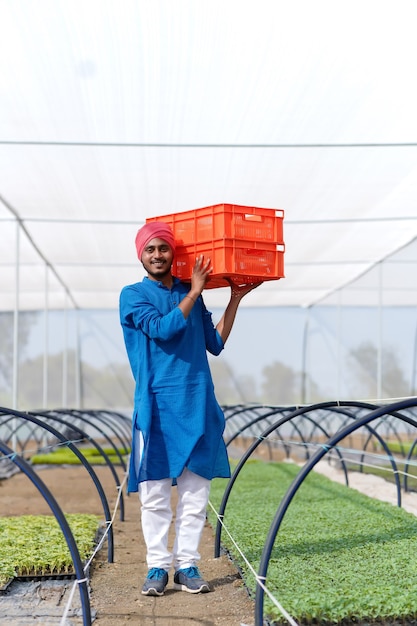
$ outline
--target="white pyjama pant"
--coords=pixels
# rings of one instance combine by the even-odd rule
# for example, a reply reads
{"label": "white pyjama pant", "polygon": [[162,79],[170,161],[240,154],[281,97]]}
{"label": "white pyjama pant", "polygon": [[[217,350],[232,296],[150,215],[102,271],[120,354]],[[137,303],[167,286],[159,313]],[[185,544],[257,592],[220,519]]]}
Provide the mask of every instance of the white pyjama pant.
{"label": "white pyjama pant", "polygon": [[173,515],[171,504],[172,479],[153,480],[140,483],[139,488],[139,494],[141,505],[142,530],[147,549],[146,557],[148,568],[158,567],[169,571],[172,566],[176,570],[193,566],[199,561],[200,557],[198,549],[206,518],[206,511],[209,495],[210,481],[186,469],[177,480],[178,499],[175,522],[175,539],[172,553],[168,548],[168,534]]}

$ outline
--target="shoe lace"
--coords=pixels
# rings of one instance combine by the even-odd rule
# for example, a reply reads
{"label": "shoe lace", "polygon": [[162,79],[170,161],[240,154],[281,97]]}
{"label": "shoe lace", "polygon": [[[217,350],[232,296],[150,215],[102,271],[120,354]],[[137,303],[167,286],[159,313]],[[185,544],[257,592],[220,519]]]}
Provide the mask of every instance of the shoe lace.
{"label": "shoe lace", "polygon": [[201,578],[201,575],[197,567],[193,566],[190,567],[182,569],[181,570],[182,573],[189,578]]}
{"label": "shoe lace", "polygon": [[147,578],[150,579],[154,579],[159,580],[163,578],[166,573],[164,569],[158,568],[151,568],[148,573]]}

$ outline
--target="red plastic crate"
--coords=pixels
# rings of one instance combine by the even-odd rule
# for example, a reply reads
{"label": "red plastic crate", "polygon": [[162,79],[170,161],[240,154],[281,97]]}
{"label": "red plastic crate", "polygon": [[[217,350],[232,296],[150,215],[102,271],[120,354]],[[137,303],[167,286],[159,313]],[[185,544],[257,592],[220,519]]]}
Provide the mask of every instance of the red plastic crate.
{"label": "red plastic crate", "polygon": [[185,282],[190,280],[196,257],[202,254],[206,259],[210,257],[214,271],[206,285],[206,289],[230,286],[228,279],[238,284],[257,283],[269,280],[276,280],[284,277],[284,254],[285,248],[284,244],[252,242],[250,246],[246,240],[220,239],[214,241],[177,247],[173,265],[173,274]]}
{"label": "red plastic crate", "polygon": [[253,242],[283,243],[283,225],[284,211],[279,209],[269,209],[228,204],[220,204],[179,213],[165,215],[146,219],[146,222],[162,221],[170,225],[174,233],[178,245],[185,245],[223,239],[233,239],[246,240]]}

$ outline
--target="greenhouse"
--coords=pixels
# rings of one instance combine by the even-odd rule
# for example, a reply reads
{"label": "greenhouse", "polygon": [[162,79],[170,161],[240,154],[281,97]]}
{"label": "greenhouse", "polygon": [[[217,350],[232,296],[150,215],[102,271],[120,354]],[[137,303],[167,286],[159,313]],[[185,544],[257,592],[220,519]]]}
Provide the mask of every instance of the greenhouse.
{"label": "greenhouse", "polygon": [[[314,8],[305,3],[301,22],[296,6],[264,2],[239,9],[239,27],[229,39],[236,15],[235,2],[213,4],[209,10],[181,0],[175,8],[168,3],[125,2],[122,10],[113,2],[89,2],[85,6],[77,2],[43,3],[5,2],[1,6],[2,96],[0,127],[0,162],[3,175],[0,193],[0,270],[5,330],[16,344],[3,353],[2,376],[7,371],[8,403],[23,409],[16,386],[19,355],[19,314],[37,311],[42,318],[32,330],[38,342],[28,356],[79,348],[87,351],[86,360],[95,363],[86,335],[95,331],[95,319],[86,328],[79,320],[83,312],[97,310],[109,316],[113,343],[121,344],[116,312],[121,288],[144,276],[133,245],[135,234],[146,218],[224,203],[284,210],[285,279],[266,282],[243,303],[251,311],[241,318],[245,334],[259,316],[264,331],[248,350],[265,365],[280,361],[322,390],[320,398],[403,396],[416,390],[416,208],[417,146],[415,115],[416,88],[409,79],[414,50],[408,1],[395,8],[368,3],[357,25],[355,4],[340,8],[325,0]],[[364,343],[373,364],[373,384],[347,385],[346,354],[355,359]],[[206,303],[213,311],[224,306],[227,289],[207,290]],[[369,47],[366,24],[371,23],[375,6],[380,20]],[[243,359],[232,342],[226,357],[234,369]],[[291,401],[312,401],[307,383]],[[50,332],[48,316],[61,310],[61,324]],[[386,46],[387,33],[395,33],[395,46]],[[400,375],[393,373],[385,366],[394,360]],[[250,378],[254,373],[245,368],[240,375]],[[353,49],[348,44],[354,32],[356,43]],[[273,18],[286,24],[283,32]]]}
{"label": "greenhouse", "polygon": [[[279,241],[239,240],[240,248],[256,258],[260,248],[279,254],[281,275],[261,276],[260,285],[244,298],[222,355],[209,358],[216,394],[226,417],[225,441],[237,472],[229,486],[233,505],[233,484],[260,461],[278,465],[287,490],[271,502],[253,564],[255,621],[294,622],[289,612],[274,613],[274,598],[265,603],[259,580],[266,576],[274,541],[286,543],[286,514],[299,499],[297,480],[307,480],[322,457],[348,481],[351,471],[388,473],[398,510],[415,487],[417,364],[417,89],[413,80],[416,49],[413,0],[375,2],[246,1],[90,0],[2,0],[0,7],[0,287],[0,480],[7,482],[23,474],[46,499],[67,540],[77,581],[82,579],[82,559],[63,511],[36,468],[45,462],[61,468],[76,462],[98,499],[94,512],[110,529],[105,535],[109,567],[113,559],[112,506],[122,522],[134,387],[119,319],[119,298],[122,288],[146,276],[135,250],[136,232],[149,220],[217,207],[237,207],[245,216],[274,214],[283,220]],[[346,618],[351,605],[336,609],[320,591],[311,604],[300,594],[300,624],[305,620]],[[208,285],[202,296],[216,323],[229,300],[229,288]],[[417,607],[371,606],[362,618],[415,619]],[[219,527],[217,518],[210,519],[217,552],[239,559]],[[80,583],[83,626],[94,620],[87,585]],[[213,492],[213,507],[219,512],[228,488],[224,485]],[[103,465],[97,474],[87,452],[91,446]],[[284,463],[299,463],[300,475],[286,474]],[[221,248],[229,235],[213,231],[213,241]],[[230,509],[235,530],[243,523]],[[244,577],[249,565],[238,562]],[[330,488],[317,484],[315,494]]]}

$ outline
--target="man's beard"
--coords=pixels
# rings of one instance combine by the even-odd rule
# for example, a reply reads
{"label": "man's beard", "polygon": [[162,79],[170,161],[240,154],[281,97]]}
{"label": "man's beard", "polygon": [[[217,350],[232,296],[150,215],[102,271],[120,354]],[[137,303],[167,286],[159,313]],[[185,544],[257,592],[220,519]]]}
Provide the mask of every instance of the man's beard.
{"label": "man's beard", "polygon": [[154,278],[160,280],[170,274],[171,270],[171,265],[166,262],[156,264],[150,263],[143,263],[143,266],[147,273]]}

